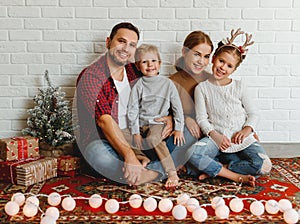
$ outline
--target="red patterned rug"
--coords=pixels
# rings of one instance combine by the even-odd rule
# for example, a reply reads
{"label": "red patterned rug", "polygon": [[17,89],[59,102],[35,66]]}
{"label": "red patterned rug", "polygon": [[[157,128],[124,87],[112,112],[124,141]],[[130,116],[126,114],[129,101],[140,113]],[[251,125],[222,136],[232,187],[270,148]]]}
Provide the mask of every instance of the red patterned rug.
{"label": "red patterned rug", "polygon": [[[168,191],[163,188],[163,183],[153,183],[136,187],[132,187],[116,184],[106,180],[83,175],[74,178],[66,177],[53,178],[45,183],[37,184],[27,188],[20,186],[4,183],[0,183],[0,223],[39,223],[41,213],[32,218],[27,218],[23,215],[22,210],[14,217],[7,216],[4,210],[4,206],[10,199],[13,193],[18,192],[47,195],[55,191],[62,195],[70,195],[74,198],[76,197],[87,198],[96,193],[107,199],[116,199],[120,202],[120,210],[116,213],[111,215],[106,212],[104,208],[104,201],[101,207],[93,210],[89,205],[87,200],[76,199],[76,208],[72,211],[65,211],[59,204],[60,216],[56,223],[195,223],[190,212],[183,221],[175,220],[171,212],[163,213],[157,209],[153,212],[146,212],[143,207],[135,209],[130,207],[128,203],[125,203],[133,193],[137,193],[145,199],[149,196],[175,198],[182,193],[186,193],[195,198],[203,205],[210,203],[210,199],[216,196],[222,196],[235,195],[241,198],[254,198],[260,200],[266,200],[273,199],[277,201],[283,198],[289,199],[293,204],[293,208],[300,209],[300,158],[286,158],[282,159],[272,159],[273,167],[271,174],[258,179],[256,187],[242,186],[240,189],[231,182],[221,178],[210,178],[202,182],[186,177],[182,177],[180,187],[176,190],[172,191]],[[218,219],[210,206],[205,207],[208,213],[207,223],[284,223],[282,213],[276,215],[272,215],[265,213],[258,217],[251,214],[249,207],[252,200],[244,200],[245,206],[242,212],[238,213],[231,212],[228,219],[222,220]],[[47,197],[40,196],[40,208],[44,211],[48,208]],[[230,199],[225,199],[227,205]]]}

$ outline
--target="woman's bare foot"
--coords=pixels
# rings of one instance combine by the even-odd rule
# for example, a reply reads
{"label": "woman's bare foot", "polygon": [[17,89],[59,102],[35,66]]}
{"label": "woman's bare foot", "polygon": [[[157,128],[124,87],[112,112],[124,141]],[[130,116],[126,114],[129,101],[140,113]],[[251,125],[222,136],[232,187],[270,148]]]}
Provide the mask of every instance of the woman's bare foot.
{"label": "woman's bare foot", "polygon": [[174,188],[178,186],[179,184],[179,178],[177,174],[170,176],[169,177],[166,182],[165,185],[166,188]]}
{"label": "woman's bare foot", "polygon": [[255,183],[256,179],[254,176],[250,175],[240,175],[237,181],[235,182],[239,183],[242,182],[240,183],[251,185],[249,186],[255,187]]}
{"label": "woman's bare foot", "polygon": [[201,174],[200,174],[198,178],[200,180],[204,180],[209,177],[209,175],[205,173]]}

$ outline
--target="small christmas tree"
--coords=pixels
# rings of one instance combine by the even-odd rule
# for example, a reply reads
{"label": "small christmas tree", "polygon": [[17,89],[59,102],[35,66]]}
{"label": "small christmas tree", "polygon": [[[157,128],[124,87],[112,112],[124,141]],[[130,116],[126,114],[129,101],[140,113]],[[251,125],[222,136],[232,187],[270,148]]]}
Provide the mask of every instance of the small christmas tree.
{"label": "small christmas tree", "polygon": [[28,116],[27,123],[28,127],[22,130],[23,134],[27,135],[28,134],[35,137],[39,137],[40,141],[46,143],[51,146],[59,146],[64,144],[73,142],[74,138],[73,131],[75,126],[72,123],[72,115],[71,111],[69,107],[69,101],[65,100],[64,101],[65,93],[60,91],[59,87],[54,87],[51,83],[49,77],[47,69],[45,72],[45,78],[47,82],[48,86],[46,89],[39,89],[39,93],[35,96],[33,100],[36,105],[33,109],[28,110],[29,118]]}

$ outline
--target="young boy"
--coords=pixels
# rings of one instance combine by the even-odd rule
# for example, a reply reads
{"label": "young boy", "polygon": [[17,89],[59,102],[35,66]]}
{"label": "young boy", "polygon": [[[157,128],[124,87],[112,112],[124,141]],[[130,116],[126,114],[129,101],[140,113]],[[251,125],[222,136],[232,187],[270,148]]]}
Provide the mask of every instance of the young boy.
{"label": "young boy", "polygon": [[153,148],[161,162],[164,169],[168,176],[168,179],[165,185],[167,187],[176,187],[178,184],[179,178],[173,161],[165,142],[161,136],[164,124],[155,122],[155,117],[168,116],[170,107],[171,107],[175,124],[174,139],[174,144],[181,145],[185,143],[185,140],[183,135],[184,121],[183,112],[181,102],[176,88],[172,81],[166,77],[158,76],[161,63],[161,59],[157,47],[153,45],[143,44],[137,49],[135,56],[137,67],[143,75],[143,77],[139,79],[132,89],[128,105],[128,110],[129,128],[133,137],[134,144],[137,150],[137,154],[146,155],[141,151]]}

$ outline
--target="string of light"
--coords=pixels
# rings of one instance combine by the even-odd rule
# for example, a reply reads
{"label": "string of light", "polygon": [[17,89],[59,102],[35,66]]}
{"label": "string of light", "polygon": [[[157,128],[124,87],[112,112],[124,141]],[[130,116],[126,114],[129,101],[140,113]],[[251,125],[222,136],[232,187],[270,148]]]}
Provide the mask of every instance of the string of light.
{"label": "string of light", "polygon": [[[61,195],[57,192],[53,192],[48,195],[44,194],[38,194],[26,193],[16,192],[12,197],[10,201],[5,204],[5,212],[10,216],[16,216],[19,212],[22,205],[23,207],[22,213],[28,218],[36,216],[40,210],[41,214],[41,219],[40,224],[55,224],[60,215],[59,209],[55,206],[61,205],[64,210],[69,211],[73,211],[76,207],[76,200],[88,200],[89,205],[93,208],[98,208],[104,204],[105,211],[110,214],[114,214],[119,211],[121,205],[128,203],[134,209],[142,207],[148,212],[154,212],[157,208],[163,213],[172,212],[173,217],[177,220],[184,220],[190,211],[194,220],[198,222],[205,222],[208,216],[205,207],[210,206],[214,209],[216,217],[222,220],[228,218],[230,214],[230,210],[237,213],[242,211],[244,208],[244,200],[252,201],[250,205],[250,211],[252,215],[259,216],[263,215],[266,212],[273,215],[278,214],[279,212],[283,213],[283,218],[286,223],[291,224],[299,222],[300,210],[294,209],[292,203],[287,199],[282,199],[278,201],[272,199],[268,200],[258,200],[254,198],[240,198],[234,195],[228,195],[216,196],[211,199],[210,203],[200,205],[199,201],[193,196],[186,193],[182,193],[175,198],[164,198],[157,196],[148,196],[144,199],[140,194],[132,194],[127,201],[120,202],[115,199],[110,199],[103,197],[99,194],[94,194],[89,197],[73,197],[70,195]],[[47,202],[52,207],[47,208],[45,212],[39,207],[39,197],[47,197]],[[224,199],[230,199],[230,200],[227,206]]]}

